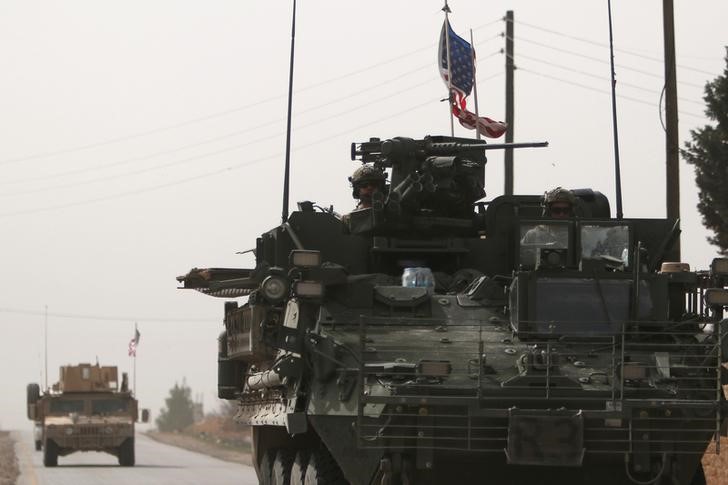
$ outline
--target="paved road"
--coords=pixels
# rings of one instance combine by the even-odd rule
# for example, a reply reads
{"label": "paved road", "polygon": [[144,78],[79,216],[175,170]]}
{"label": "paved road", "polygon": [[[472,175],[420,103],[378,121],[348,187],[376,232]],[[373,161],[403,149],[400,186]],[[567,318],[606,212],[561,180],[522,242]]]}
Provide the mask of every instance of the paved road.
{"label": "paved road", "polygon": [[103,453],[76,453],[59,458],[58,468],[45,468],[42,463],[42,452],[34,451],[31,432],[15,432],[14,437],[17,441],[16,448],[21,474],[16,485],[94,485],[98,484],[111,485],[187,485],[209,484],[214,485],[254,485],[258,483],[255,473],[252,467],[220,460],[157,442],[137,433],[136,440],[136,467],[119,467],[116,457]]}

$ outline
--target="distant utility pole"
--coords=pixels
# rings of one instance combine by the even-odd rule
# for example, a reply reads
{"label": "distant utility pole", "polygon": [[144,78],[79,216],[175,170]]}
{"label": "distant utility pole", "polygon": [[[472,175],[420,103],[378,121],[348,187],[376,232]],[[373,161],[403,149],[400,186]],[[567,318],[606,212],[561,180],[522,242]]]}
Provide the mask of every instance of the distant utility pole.
{"label": "distant utility pole", "polygon": [[[666,143],[666,204],[667,218],[674,221],[680,218],[679,152],[678,117],[674,24],[673,0],[663,0],[664,59],[665,79]],[[672,249],[668,256],[668,261],[680,261],[681,255],[680,239],[679,234]]]}
{"label": "distant utility pole", "polygon": [[[512,10],[508,10],[505,17],[506,25],[505,49],[506,59],[506,119],[507,129],[505,135],[505,139],[506,143],[512,143],[514,139],[514,73],[515,69],[514,58],[514,15]],[[506,148],[504,161],[505,171],[505,186],[504,191],[505,195],[512,195],[514,188],[514,179],[513,148]]]}
{"label": "distant utility pole", "polygon": [[45,389],[47,392],[48,386],[48,307],[49,306],[45,305],[44,322],[44,362],[45,384]]}

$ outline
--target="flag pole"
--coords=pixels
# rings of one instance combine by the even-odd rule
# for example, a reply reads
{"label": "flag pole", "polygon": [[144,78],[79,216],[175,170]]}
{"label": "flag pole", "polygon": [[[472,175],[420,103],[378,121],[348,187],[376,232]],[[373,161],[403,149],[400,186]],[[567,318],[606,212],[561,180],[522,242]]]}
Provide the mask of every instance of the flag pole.
{"label": "flag pole", "polygon": [[474,45],[473,36],[473,32],[470,28],[470,37],[471,49],[473,60],[473,91],[475,107],[476,123],[475,132],[476,130],[476,137],[479,141],[481,138],[481,134],[477,124],[479,117],[478,97],[477,93],[476,70],[476,62]]}
{"label": "flag pole", "polygon": [[449,18],[448,16],[451,11],[446,0],[445,0],[445,4],[442,9],[445,14],[445,23],[444,27],[445,31],[446,48],[447,58],[448,84],[448,109],[450,117],[451,136],[454,136],[454,119],[452,106],[453,102],[452,77],[450,52],[449,37]]}
{"label": "flag pole", "polygon": [[[135,344],[133,359],[133,395],[136,396],[136,358],[137,360],[136,351],[136,346]],[[134,338],[136,341],[137,329],[137,322],[135,322],[134,327]]]}

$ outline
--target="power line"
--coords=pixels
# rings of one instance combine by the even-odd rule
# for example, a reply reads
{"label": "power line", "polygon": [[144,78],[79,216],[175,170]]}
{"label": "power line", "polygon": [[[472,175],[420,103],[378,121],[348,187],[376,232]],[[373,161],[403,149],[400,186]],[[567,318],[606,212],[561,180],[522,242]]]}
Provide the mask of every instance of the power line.
{"label": "power line", "polygon": [[[166,183],[125,192],[53,206],[22,210],[12,212],[0,213],[0,218],[54,211],[74,207],[84,206],[100,202],[117,199],[154,191],[195,181],[239,169],[246,166],[256,164],[269,159],[277,158],[282,156],[282,151],[274,154],[258,158],[212,171]],[[299,146],[296,151],[298,151],[312,146],[330,141],[332,137],[340,136],[365,127],[382,122],[378,119],[373,121],[347,129],[346,131],[331,135],[311,143]],[[387,119],[391,119],[404,114],[408,114],[423,107],[431,104],[434,100],[429,100],[424,103],[410,107],[399,112],[388,114]]]}
{"label": "power line", "polygon": [[54,313],[50,312],[18,309],[14,308],[0,307],[0,313],[14,314],[18,315],[47,316],[56,318],[94,320],[105,321],[132,322],[168,322],[191,323],[209,323],[215,320],[210,318],[168,317],[144,317],[132,316],[128,317],[122,316],[115,316],[95,315],[71,313]]}
{"label": "power line", "polygon": [[[539,76],[586,89],[604,94],[609,94],[607,91],[580,83],[550,75],[542,73],[532,70],[519,67],[519,70]],[[623,95],[616,95],[620,98],[638,103],[656,107],[655,103]],[[699,115],[690,112],[680,111],[681,114],[698,118],[703,119],[706,117]]]}
{"label": "power line", "polygon": [[[567,34],[528,23],[519,20],[518,24],[555,35],[601,47],[608,47],[608,45],[600,42],[585,38]],[[625,49],[616,48],[615,50],[626,54],[664,64],[664,59],[650,56],[633,51]],[[716,74],[710,72],[684,65],[677,64],[679,68],[713,76]]]}
{"label": "power line", "polygon": [[[606,80],[605,76],[595,74],[585,71],[576,69],[553,62],[521,54],[518,55],[519,59],[521,58],[548,65],[548,66],[576,73],[604,81]],[[628,87],[650,93],[655,94],[655,91],[652,89],[618,80],[618,85]],[[677,98],[684,102],[696,104],[702,106],[704,103],[681,97]]]}
{"label": "power line", "polygon": [[[286,97],[284,95],[270,97],[260,101],[218,112],[190,119],[173,124],[109,139],[62,149],[0,160],[0,165],[54,156],[78,151],[82,151],[103,146],[122,142],[159,133],[229,115],[238,112],[247,110]],[[432,43],[425,46],[377,63],[372,64],[336,77],[327,79],[298,89],[294,92],[299,93],[370,71],[375,68],[391,63],[432,48],[438,43]],[[476,31],[499,22],[500,18],[473,28]]]}
{"label": "power line", "polygon": [[[119,174],[110,175],[98,177],[88,180],[74,182],[53,186],[1,194],[0,197],[18,196],[58,189],[75,187],[89,184],[118,179],[124,177],[138,175],[208,157],[248,147],[251,145],[279,137],[281,133],[277,133],[264,137],[260,138],[241,144],[225,148],[204,154],[188,157],[178,160]],[[437,78],[432,77],[422,82],[407,87],[401,90],[376,99],[370,100],[367,103],[359,105],[344,111],[309,122],[302,126],[296,126],[297,130],[305,129],[331,120],[332,119],[348,115],[355,111],[369,107],[374,104],[400,95],[404,93],[409,92],[414,88],[422,86],[430,83]]]}
{"label": "power line", "polygon": [[[577,52],[559,48],[535,41],[519,36],[517,41],[521,41],[539,46],[544,48],[553,50],[600,63],[607,63],[604,59],[584,54]],[[655,73],[619,64],[615,65],[622,69],[639,73],[651,77],[662,79],[664,76]],[[703,88],[703,86],[693,83],[680,81],[677,83],[698,88]]]}
{"label": "power line", "polygon": [[[54,179],[71,175],[76,175],[101,170],[108,168],[145,160],[159,156],[177,152],[211,143],[280,123],[283,119],[279,118],[247,128],[234,131],[198,142],[155,152],[146,155],[127,158],[99,165],[13,180],[0,180],[0,185],[6,185],[33,182]],[[426,69],[432,68],[432,63],[422,65],[381,82],[314,106],[309,108],[297,111],[298,116],[309,113],[363,94],[389,84]],[[499,50],[475,60],[478,63],[499,54]],[[79,184],[67,184],[59,187],[73,186]],[[475,45],[484,45],[485,41]],[[29,193],[27,191],[23,191],[19,194]],[[8,195],[18,195],[18,193],[13,193]]]}
{"label": "power line", "polygon": [[[203,154],[188,157],[178,160],[119,174],[102,176],[87,180],[73,182],[52,186],[6,193],[0,193],[0,198],[4,197],[19,196],[59,189],[69,188],[117,179],[141,174],[178,165],[192,161],[248,147],[253,144],[276,138],[281,134],[277,133],[240,144]],[[302,126],[296,126],[298,130],[309,128],[338,117],[348,115],[355,111],[369,107],[374,104],[408,92],[416,88],[430,83],[437,78],[431,77],[422,82],[410,85],[403,89],[378,98],[369,100],[365,103],[331,115],[309,122]],[[262,126],[278,123],[281,119],[244,130],[240,130],[209,140],[188,145],[187,148],[201,145],[227,138],[245,132],[251,131]],[[302,111],[301,113],[315,111],[336,101],[334,101]],[[482,61],[499,54],[501,51],[496,51],[480,59]],[[427,66],[421,67],[407,73],[407,75],[421,70],[425,67],[430,67],[429,63]],[[150,156],[132,158],[133,161],[151,158]],[[180,151],[185,147],[161,152],[165,153]],[[353,96],[349,95],[338,99],[337,101],[348,99]],[[367,88],[354,94],[357,95],[364,91],[368,91],[374,88]],[[383,82],[373,87],[380,87],[389,82]],[[106,164],[105,167],[120,164],[116,162],[111,164]]]}

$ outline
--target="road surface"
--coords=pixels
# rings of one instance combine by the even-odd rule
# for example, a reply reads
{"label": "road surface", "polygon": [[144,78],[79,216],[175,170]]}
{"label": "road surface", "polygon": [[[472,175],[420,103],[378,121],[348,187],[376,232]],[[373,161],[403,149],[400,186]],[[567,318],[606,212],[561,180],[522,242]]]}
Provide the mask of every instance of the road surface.
{"label": "road surface", "polygon": [[215,485],[254,485],[258,482],[253,468],[245,465],[228,462],[160,443],[140,434],[136,435],[136,467],[118,467],[117,458],[109,454],[92,452],[76,453],[59,458],[58,467],[45,468],[42,463],[42,453],[34,450],[32,432],[27,432],[14,432],[13,437],[17,440],[16,449],[21,475],[16,485],[94,485],[98,484],[113,485],[186,485],[210,484]]}

